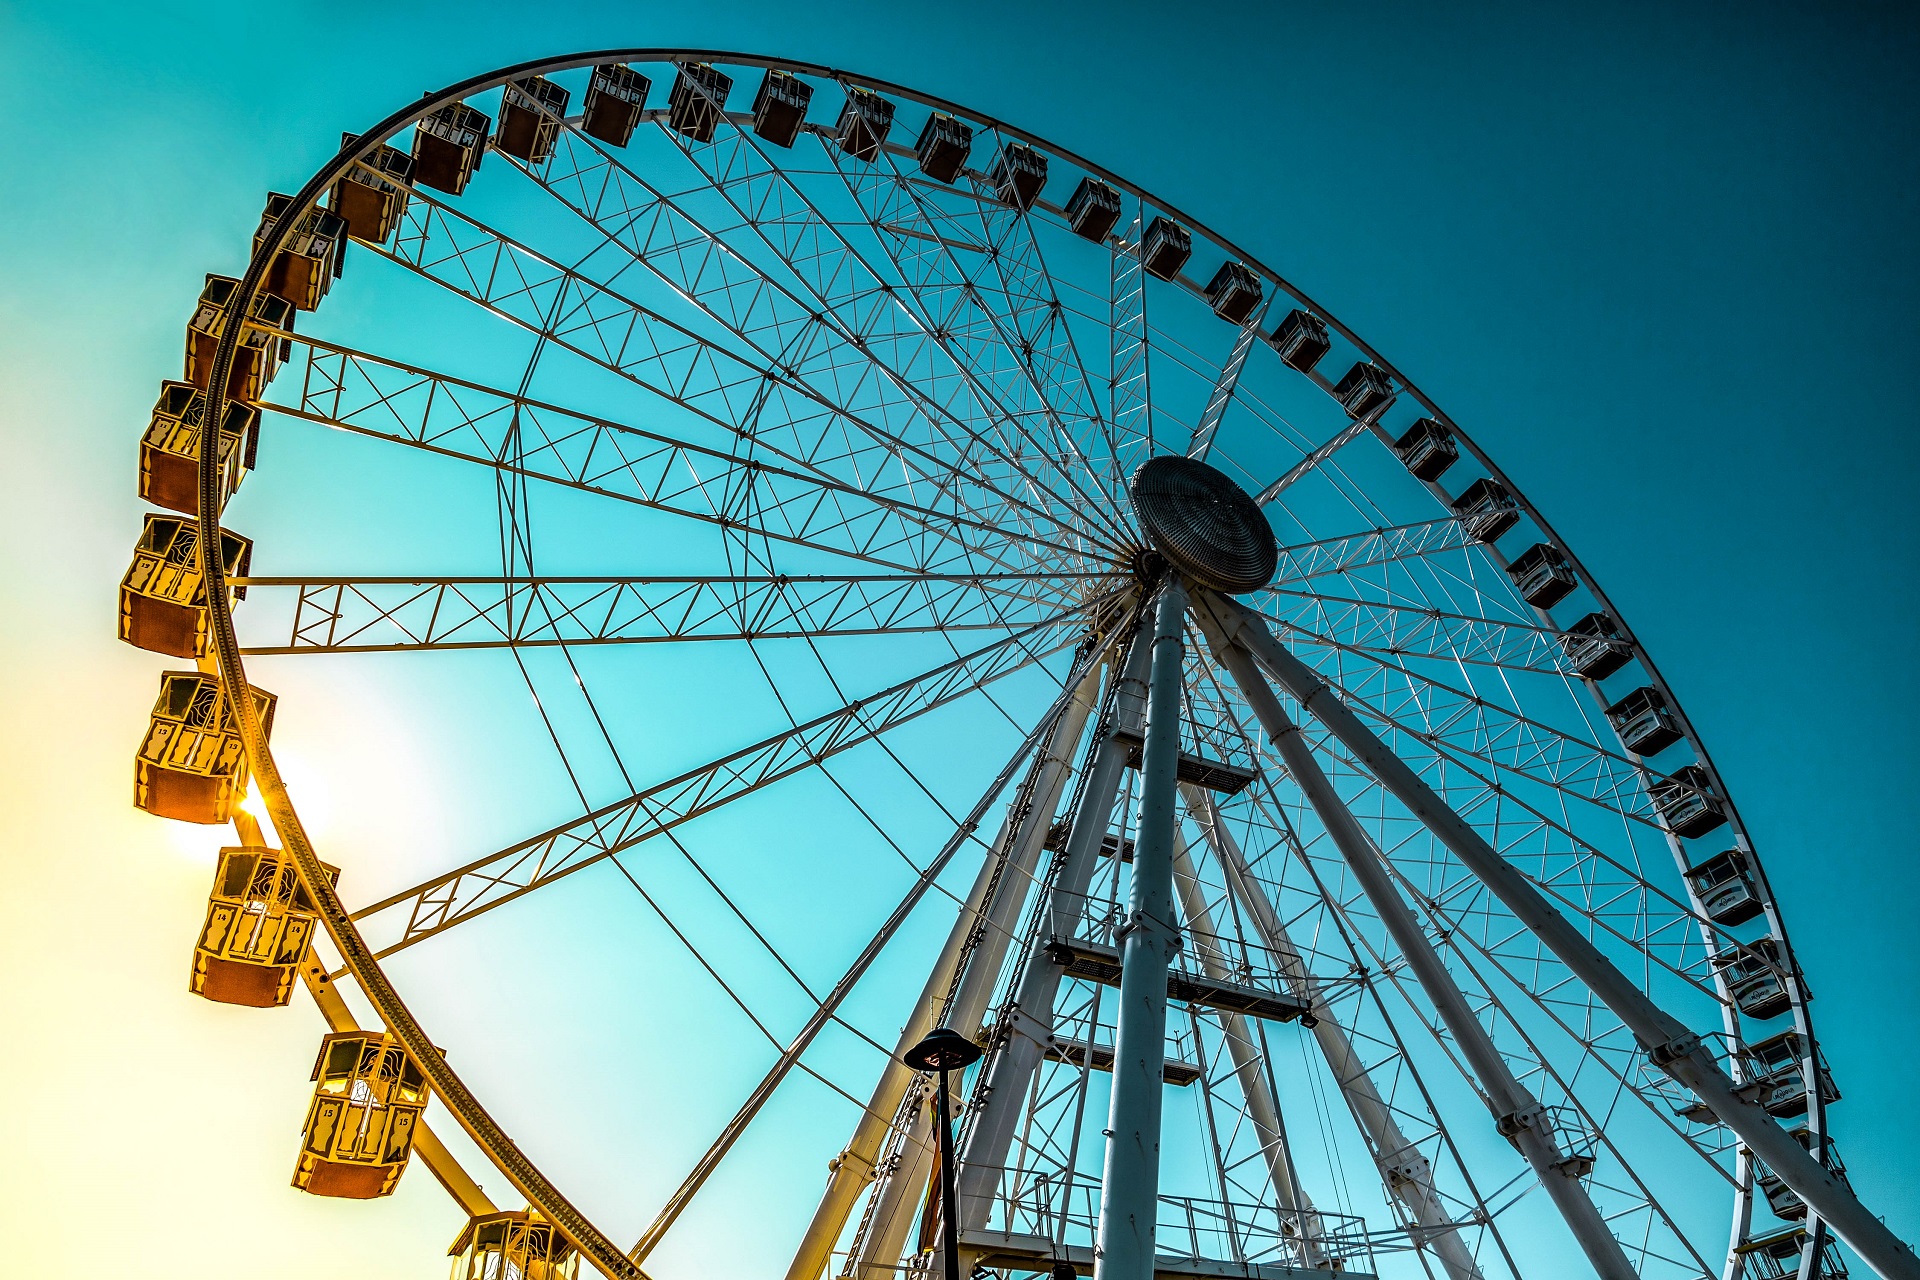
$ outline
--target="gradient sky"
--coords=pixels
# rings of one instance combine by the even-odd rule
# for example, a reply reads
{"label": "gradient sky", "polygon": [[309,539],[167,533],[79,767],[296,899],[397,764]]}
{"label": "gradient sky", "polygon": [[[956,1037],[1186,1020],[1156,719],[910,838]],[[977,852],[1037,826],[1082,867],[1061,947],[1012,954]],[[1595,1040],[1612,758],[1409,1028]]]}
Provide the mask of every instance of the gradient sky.
{"label": "gradient sky", "polygon": [[[1254,251],[1365,336],[1474,433],[1604,583],[1699,727],[1763,854],[1815,993],[1820,1034],[1845,1094],[1830,1121],[1863,1197],[1909,1240],[1920,1236],[1920,1111],[1913,1106],[1920,899],[1910,817],[1920,745],[1916,716],[1916,414],[1901,387],[1917,344],[1916,22],[1911,8],[1623,5],[1579,20],[1514,5],[1443,17],[1420,5],[766,4],[586,5],[0,5],[0,434],[0,647],[0,1011],[15,1048],[0,1065],[0,1202],[9,1275],[435,1276],[458,1216],[422,1170],[391,1201],[350,1207],[286,1189],[318,1019],[304,1006],[272,1018],[212,1007],[184,993],[185,961],[206,894],[206,845],[130,809],[130,757],[152,698],[155,660],[113,641],[114,591],[141,519],[132,484],[135,442],[205,271],[236,269],[266,189],[292,190],[338,142],[426,88],[539,55],[618,45],[706,45],[814,60],[917,86],[1014,122],[1130,176]],[[440,839],[403,801],[459,769],[409,757],[406,723],[375,723],[358,772],[388,774],[380,804],[328,786],[340,740],[276,739],[320,826],[350,838],[370,812],[400,838]],[[730,1110],[747,1067],[687,1081],[694,1100]],[[586,1046],[563,1046],[589,1073],[612,1071]]]}

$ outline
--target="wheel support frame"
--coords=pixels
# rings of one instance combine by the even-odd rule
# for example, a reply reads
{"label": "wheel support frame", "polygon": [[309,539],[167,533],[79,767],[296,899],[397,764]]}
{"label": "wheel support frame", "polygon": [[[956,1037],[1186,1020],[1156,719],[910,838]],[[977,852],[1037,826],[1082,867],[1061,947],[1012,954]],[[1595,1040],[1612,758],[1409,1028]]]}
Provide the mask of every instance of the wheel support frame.
{"label": "wheel support frame", "polygon": [[1836,1177],[1796,1143],[1763,1108],[1745,1099],[1699,1037],[1661,1008],[1608,959],[1351,711],[1313,671],[1281,645],[1256,615],[1216,593],[1203,593],[1195,613],[1212,621],[1229,649],[1242,649],[1341,742],[1415,818],[1428,828],[1536,937],[1628,1027],[1652,1063],[1689,1090],[1884,1280],[1920,1280],[1920,1259]]}
{"label": "wheel support frame", "polygon": [[1565,1221],[1584,1255],[1602,1280],[1637,1280],[1637,1274],[1557,1141],[1548,1116],[1538,1099],[1516,1078],[1395,885],[1379,851],[1353,817],[1297,727],[1288,718],[1246,649],[1231,642],[1205,606],[1195,611],[1218,661],[1227,669],[1421,987],[1467,1060],[1500,1133],[1522,1154]]}

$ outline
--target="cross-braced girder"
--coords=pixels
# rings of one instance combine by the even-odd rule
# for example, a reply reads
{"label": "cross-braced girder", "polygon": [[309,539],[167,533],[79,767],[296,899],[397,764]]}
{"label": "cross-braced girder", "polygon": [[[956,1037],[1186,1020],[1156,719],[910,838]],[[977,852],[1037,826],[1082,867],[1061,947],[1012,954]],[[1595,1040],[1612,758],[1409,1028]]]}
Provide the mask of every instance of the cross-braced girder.
{"label": "cross-braced girder", "polygon": [[1016,572],[1057,561],[1071,546],[1002,530],[999,526],[822,476],[792,460],[752,458],[652,430],[610,421],[433,371],[310,339],[294,339],[300,377],[298,397],[267,402],[278,413],[671,513],[799,547],[907,572],[986,567]]}
{"label": "cross-braced girder", "polygon": [[1031,626],[915,678],[653,786],[357,911],[358,919],[402,918],[397,936],[380,951],[384,955],[413,944],[600,861],[773,782],[806,771],[816,764],[1077,643],[1080,629],[1069,618]]}
{"label": "cross-braced girder", "polygon": [[[993,471],[1014,491],[1047,495],[1063,484],[1071,488],[1078,471],[1054,465],[1037,475],[1023,462],[1018,441],[1011,449],[991,443],[995,419],[975,414],[965,419],[933,399],[902,371],[924,363],[915,347],[926,342],[925,335],[911,328],[897,336],[900,350],[875,339],[881,326],[873,309],[894,307],[892,293],[872,280],[845,303],[853,312],[848,316],[815,291],[812,306],[711,230],[588,136],[568,126],[553,157],[541,167],[523,166],[533,180],[606,236],[608,241],[738,336],[766,364],[791,374],[839,404],[860,404],[867,416],[886,424],[889,436],[957,449],[966,470]],[[765,217],[747,217],[734,229],[767,235]],[[1070,504],[1054,502],[1052,509],[1072,520],[1085,516]],[[763,433],[785,429],[778,415],[764,415]],[[716,173],[715,190],[730,194],[730,182]],[[753,147],[744,134],[736,134],[739,152]]]}
{"label": "cross-braced girder", "polygon": [[583,359],[607,369],[727,433],[759,442],[763,423],[774,445],[792,440],[784,455],[827,479],[883,494],[929,491],[973,518],[991,521],[1030,517],[1071,530],[1074,505],[1051,495],[1053,506],[1069,516],[1048,513],[1026,499],[1027,490],[1039,487],[1016,467],[1008,477],[995,477],[990,458],[974,448],[974,437],[957,457],[946,457],[888,430],[813,387],[795,367],[769,367],[745,353],[704,337],[619,292],[417,192],[403,225],[385,256]]}
{"label": "cross-braced girder", "polygon": [[1039,574],[940,575],[904,573],[896,575],[818,575],[604,578],[530,578],[260,577],[244,579],[244,586],[270,600],[279,592],[295,596],[284,639],[248,644],[249,654],[390,651],[660,642],[797,639],[809,637],[1007,630],[1056,613],[1071,602],[1060,580]]}

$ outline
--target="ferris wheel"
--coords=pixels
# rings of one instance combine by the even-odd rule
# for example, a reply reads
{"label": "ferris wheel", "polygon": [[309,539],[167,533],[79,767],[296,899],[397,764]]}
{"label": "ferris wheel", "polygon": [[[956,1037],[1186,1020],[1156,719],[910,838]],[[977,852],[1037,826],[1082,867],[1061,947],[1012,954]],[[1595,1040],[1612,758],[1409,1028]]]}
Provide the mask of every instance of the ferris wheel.
{"label": "ferris wheel", "polygon": [[[966,1275],[1146,1277],[1842,1277],[1854,1258],[1884,1277],[1920,1276],[1920,1263],[1852,1194],[1825,1120],[1839,1094],[1761,857],[1682,707],[1601,587],[1487,454],[1387,360],[1248,251],[1120,176],[1012,126],[916,91],[826,67],[731,52],[604,51],[507,68],[426,96],[356,136],[296,193],[270,195],[243,272],[209,277],[139,449],[146,525],[119,597],[122,639],[173,658],[136,759],[136,804],[169,819],[232,825],[191,962],[190,990],[230,1005],[285,1006],[304,985],[328,1020],[304,1125],[288,1117],[292,1184],[317,1196],[382,1197],[417,1158],[471,1219],[452,1247],[456,1277],[640,1275],[700,1197],[751,1184],[794,1208],[783,1255],[708,1261],[701,1275],[943,1276],[949,1236]],[[636,944],[601,930],[513,926],[585,882],[645,903],[697,1000],[739,1010],[759,1075],[658,1202],[589,1218],[548,1134],[508,1133],[482,1045],[436,1041],[436,1009],[407,981],[466,931],[589,969]],[[386,679],[430,681],[456,736],[500,731],[525,825],[400,890],[310,841],[269,749],[279,672],[353,688],[373,663]],[[743,884],[797,874],[841,901],[812,956]],[[753,1135],[802,1087],[847,1135],[797,1168]],[[770,1029],[743,955],[805,995],[798,1028]],[[660,884],[668,863],[711,893],[710,911],[676,917]],[[525,1204],[496,1204],[457,1152],[471,1147]],[[862,1001],[914,955],[903,1004]],[[954,1044],[950,1071],[910,1051],[938,1029]],[[487,810],[497,797],[448,793],[436,805]]]}

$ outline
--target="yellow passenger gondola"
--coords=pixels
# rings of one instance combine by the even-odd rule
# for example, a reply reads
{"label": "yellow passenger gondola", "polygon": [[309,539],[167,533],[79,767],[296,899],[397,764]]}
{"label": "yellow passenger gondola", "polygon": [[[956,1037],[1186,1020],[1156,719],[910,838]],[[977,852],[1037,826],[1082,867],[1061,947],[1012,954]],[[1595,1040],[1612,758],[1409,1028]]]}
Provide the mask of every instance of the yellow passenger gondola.
{"label": "yellow passenger gondola", "polygon": [[[254,1007],[278,1007],[287,1004],[299,965],[317,928],[317,910],[300,883],[292,860],[279,851],[257,846],[222,849],[205,924],[195,949],[189,990],[215,1002]],[[327,868],[337,881],[337,869]]]}
{"label": "yellow passenger gondola", "polygon": [[[144,501],[189,515],[199,513],[198,453],[204,421],[206,396],[188,382],[165,381],[140,446],[139,495]],[[230,399],[223,414],[218,457],[223,478],[222,501],[238,487],[246,470],[253,468],[258,438],[259,410],[250,404]]]}
{"label": "yellow passenger gondola", "polygon": [[[412,156],[391,146],[380,145],[362,159],[359,165],[338,180],[333,188],[330,203],[332,211],[345,220],[350,236],[371,244],[383,244],[394,232],[405,212],[414,168]],[[343,145],[354,140],[351,134],[343,136]]]}
{"label": "yellow passenger gondola", "polygon": [[[231,706],[217,677],[200,672],[174,671],[164,673],[148,731],[136,756],[135,806],[158,816],[202,824],[227,823],[248,782],[248,771]],[[263,733],[270,733],[276,697],[255,687],[252,691]]]}
{"label": "yellow passenger gondola", "polygon": [[[338,214],[325,208],[311,208],[300,218],[270,265],[264,287],[304,312],[316,310],[335,278],[342,274],[348,229],[346,221]],[[281,217],[285,216],[292,204],[292,196],[275,192],[270,193],[253,241],[257,253]]]}
{"label": "yellow passenger gondola", "polygon": [[576,1280],[580,1258],[566,1239],[536,1212],[523,1210],[483,1215],[471,1218],[448,1252],[454,1259],[450,1280]]}
{"label": "yellow passenger gondola", "polygon": [[[208,621],[204,574],[199,553],[199,528],[196,521],[176,516],[149,514],[119,595],[118,635],[121,640],[148,651],[189,659],[199,658],[207,652]],[[252,541],[223,528],[221,539],[221,560],[229,580],[248,573]],[[245,586],[228,588],[232,599],[244,598]]]}
{"label": "yellow passenger gondola", "polygon": [[415,183],[456,195],[461,194],[483,160],[492,123],[486,115],[464,103],[454,102],[440,108],[415,124],[413,159]]}
{"label": "yellow passenger gondola", "polygon": [[[237,346],[226,390],[227,396],[244,401],[258,401],[288,353],[287,340],[275,336],[267,330],[292,331],[295,311],[290,301],[264,290],[256,295],[249,310],[248,327]],[[227,321],[227,307],[238,288],[239,280],[210,273],[187,330],[185,378],[201,391],[208,390],[215,352]]]}
{"label": "yellow passenger gondola", "polygon": [[391,1195],[410,1157],[415,1128],[430,1096],[423,1073],[396,1041],[377,1032],[351,1031],[325,1036],[313,1073],[316,1088],[303,1130],[303,1140],[292,1185],[311,1194],[342,1198],[365,1199]]}

